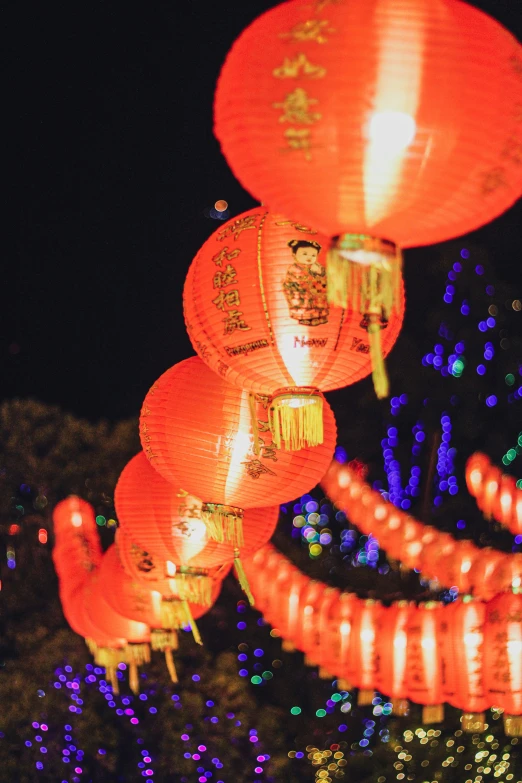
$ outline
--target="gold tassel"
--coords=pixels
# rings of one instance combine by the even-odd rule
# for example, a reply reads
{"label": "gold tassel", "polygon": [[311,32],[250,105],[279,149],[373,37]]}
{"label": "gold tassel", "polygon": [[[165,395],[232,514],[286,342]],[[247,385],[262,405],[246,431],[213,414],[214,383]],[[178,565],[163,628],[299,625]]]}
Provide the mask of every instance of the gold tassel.
{"label": "gold tassel", "polygon": [[282,643],[282,649],[283,651],[288,653],[292,653],[296,651],[296,649],[293,643],[289,640],[283,640]]}
{"label": "gold tassel", "polygon": [[389,383],[382,352],[381,337],[381,327],[378,321],[378,316],[370,315],[370,322],[368,326],[368,330],[370,349],[370,353],[372,368],[372,375],[375,392],[378,399],[382,399],[387,397],[389,393]]}
{"label": "gold tassel", "polygon": [[191,612],[190,607],[187,601],[182,601],[183,610],[185,614],[185,621],[187,625],[189,625],[192,631],[194,640],[197,644],[202,645],[203,643],[197,626]]}
{"label": "gold tassel", "polygon": [[408,716],[410,707],[408,699],[397,699],[392,701],[392,714],[399,716]]}
{"label": "gold tassel", "polygon": [[328,680],[332,680],[334,679],[332,674],[326,669],[324,667],[320,666],[318,671],[318,675],[320,679]]}
{"label": "gold tassel", "polygon": [[89,638],[85,638],[84,640],[89,651],[91,655],[95,656],[97,649],[98,651],[98,646],[96,642],[93,640]]}
{"label": "gold tassel", "polygon": [[110,666],[106,666],[106,676],[111,684],[112,688],[113,694],[119,695],[119,683],[117,675],[117,668]]}
{"label": "gold tassel", "polygon": [[316,665],[316,663],[307,655],[305,655],[304,658],[304,662],[305,666],[310,667],[315,667]]}
{"label": "gold tassel", "polygon": [[159,651],[163,652],[167,649],[175,650],[178,649],[178,639],[176,631],[169,629],[155,629],[151,631],[151,649],[154,651]]}
{"label": "gold tassel", "polygon": [[522,715],[508,715],[504,714],[503,718],[504,724],[504,730],[506,735],[512,737],[522,737]]}
{"label": "gold tassel", "polygon": [[249,582],[240,558],[240,554],[238,550],[235,550],[234,557],[234,566],[239,583],[247,598],[251,606],[255,606],[255,600],[250,588]]}
{"label": "gold tassel", "polygon": [[307,447],[314,447],[322,444],[324,439],[323,416],[323,400],[319,392],[315,389],[296,388],[295,390],[283,390],[272,398],[269,410],[269,425],[276,448],[281,449],[283,444],[284,448],[294,451]]}
{"label": "gold tassel", "polygon": [[94,654],[94,659],[96,664],[105,668],[116,668],[119,662],[125,661],[125,652],[123,648],[119,649],[104,647],[98,647]]}
{"label": "gold tassel", "polygon": [[343,691],[348,691],[353,690],[353,685],[348,680],[341,678],[337,680],[337,686],[338,690]]}
{"label": "gold tassel", "polygon": [[183,610],[182,601],[179,599],[167,599],[163,598],[161,603],[160,612],[160,618],[163,628],[170,629],[180,629],[185,623],[185,614]]}
{"label": "gold tassel", "polygon": [[211,581],[207,575],[197,575],[178,571],[174,577],[180,600],[183,600],[200,605],[211,606]]}
{"label": "gold tassel", "polygon": [[171,648],[166,648],[164,652],[165,652],[165,657],[167,668],[173,683],[178,683],[178,678],[173,657]]}
{"label": "gold tassel", "polygon": [[485,722],[486,718],[484,712],[476,713],[466,712],[462,714],[461,721],[462,730],[468,733],[479,733],[485,731]]}
{"label": "gold tassel", "polygon": [[131,643],[125,648],[124,659],[128,664],[133,665],[133,664],[140,665],[147,663],[150,663],[151,658],[150,653],[150,647],[148,643]]}
{"label": "gold tassel", "polygon": [[256,456],[260,456],[261,448],[259,434],[259,430],[258,423],[256,405],[256,398],[253,393],[249,393],[249,403],[251,418],[251,423],[254,442],[253,445],[254,452]]}
{"label": "gold tassel", "polygon": [[243,510],[236,507],[220,504],[204,503],[202,507],[202,519],[206,525],[210,537],[220,543],[229,543],[236,547],[240,548],[244,545],[243,528],[242,524],[243,516]]}
{"label": "gold tassel", "polygon": [[427,705],[423,706],[422,715],[422,723],[425,724],[441,723],[444,719],[444,707],[442,703],[437,705]]}
{"label": "gold tassel", "polygon": [[137,663],[132,662],[129,666],[129,686],[131,690],[134,694],[139,694],[139,686],[138,667]]}
{"label": "gold tassel", "polygon": [[357,702],[359,706],[364,706],[371,705],[375,696],[375,692],[372,690],[360,689],[358,695]]}

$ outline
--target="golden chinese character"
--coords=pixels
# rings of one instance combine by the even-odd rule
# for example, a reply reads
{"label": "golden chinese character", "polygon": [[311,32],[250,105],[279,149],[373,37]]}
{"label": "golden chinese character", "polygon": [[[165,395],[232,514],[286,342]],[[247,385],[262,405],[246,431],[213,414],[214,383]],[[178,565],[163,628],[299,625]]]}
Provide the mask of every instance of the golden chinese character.
{"label": "golden chinese character", "polygon": [[219,309],[223,311],[225,310],[225,306],[235,307],[240,305],[240,298],[238,289],[234,289],[227,292],[221,290],[216,298],[211,302]]}
{"label": "golden chinese character", "polygon": [[310,111],[310,105],[319,103],[317,99],[309,98],[307,93],[304,89],[299,87],[287,95],[285,99],[282,103],[274,103],[272,107],[283,109],[283,114],[279,117],[279,122],[288,122],[300,124],[312,124],[322,118],[321,114]]}
{"label": "golden chinese character", "polygon": [[505,173],[505,168],[501,166],[490,169],[483,174],[483,178],[481,190],[483,195],[488,195],[496,191],[498,188],[507,186],[507,183]]}
{"label": "golden chinese character", "polygon": [[250,477],[254,479],[258,479],[261,475],[265,474],[276,475],[275,473],[262,464],[258,458],[253,460],[248,460],[242,464],[246,465],[246,471]]}
{"label": "golden chinese character", "polygon": [[305,160],[309,161],[312,159],[311,150],[311,133],[310,129],[301,129],[289,128],[285,131],[284,135],[291,150],[303,150]]}
{"label": "golden chinese character", "polygon": [[237,283],[236,276],[236,270],[232,265],[228,264],[224,270],[216,273],[213,279],[213,288],[223,288],[233,283]]}
{"label": "golden chinese character", "polygon": [[280,33],[280,38],[295,42],[307,42],[314,41],[320,44],[327,43],[329,34],[335,33],[335,29],[329,27],[330,23],[328,20],[311,19],[298,24],[286,33]]}
{"label": "golden chinese character", "polygon": [[237,330],[245,331],[246,330],[252,330],[243,320],[243,311],[232,310],[227,313],[227,317],[223,319],[224,327],[224,335],[231,334]]}
{"label": "golden chinese character", "polygon": [[309,78],[323,78],[327,72],[326,68],[319,65],[313,65],[304,53],[300,53],[293,58],[285,57],[283,65],[273,70],[273,76],[280,79],[308,77]]}
{"label": "golden chinese character", "polygon": [[232,235],[235,240],[237,240],[242,232],[242,231],[257,228],[256,223],[259,215],[251,215],[246,217],[236,219],[231,225],[227,226],[218,233],[217,240],[220,241]]}
{"label": "golden chinese character", "polygon": [[296,231],[300,231],[306,233],[313,234],[317,234],[318,232],[310,227],[304,226],[297,222],[288,220],[287,221],[277,222],[276,225],[279,226],[288,226],[293,227]]}
{"label": "golden chinese character", "polygon": [[256,402],[262,405],[263,409],[267,410],[271,402],[271,399],[268,395],[254,394]]}
{"label": "golden chinese character", "polygon": [[229,368],[230,370],[229,365],[227,365],[223,362],[220,360],[218,360],[218,364],[217,371],[220,376],[225,377],[228,372]]}
{"label": "golden chinese character", "polygon": [[212,260],[216,265],[221,267],[223,260],[231,261],[237,257],[241,252],[240,247],[230,251],[226,245],[220,252],[213,256]]}
{"label": "golden chinese character", "polygon": [[522,165],[522,142],[518,140],[514,137],[512,137],[507,140],[504,148],[502,152],[502,157],[507,158],[513,162],[518,165]]}
{"label": "golden chinese character", "polygon": [[272,441],[268,446],[263,443],[261,449],[261,456],[265,459],[269,459],[274,461],[278,461],[277,450]]}

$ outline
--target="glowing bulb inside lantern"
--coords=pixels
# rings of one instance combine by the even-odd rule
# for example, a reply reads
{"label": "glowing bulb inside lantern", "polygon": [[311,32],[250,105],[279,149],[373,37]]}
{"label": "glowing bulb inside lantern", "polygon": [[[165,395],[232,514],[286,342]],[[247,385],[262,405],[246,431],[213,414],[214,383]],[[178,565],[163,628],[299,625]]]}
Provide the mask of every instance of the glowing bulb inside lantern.
{"label": "glowing bulb inside lantern", "polygon": [[204,522],[199,519],[191,519],[185,521],[185,528],[182,535],[194,542],[199,542],[204,540],[207,535],[207,528]]}
{"label": "glowing bulb inside lantern", "polygon": [[433,650],[435,647],[435,639],[431,637],[426,637],[421,640],[421,645],[424,650]]}
{"label": "glowing bulb inside lantern", "polygon": [[361,637],[362,641],[370,643],[371,642],[373,642],[374,638],[375,635],[373,630],[371,629],[364,629],[361,633]]}
{"label": "glowing bulb inside lantern", "polygon": [[521,585],[521,578],[519,577],[514,577],[512,581],[512,587],[515,588],[519,588]]}
{"label": "glowing bulb inside lantern", "polygon": [[407,113],[395,111],[383,111],[374,113],[370,119],[369,130],[369,137],[372,143],[378,147],[380,151],[390,154],[396,154],[407,148],[412,142],[415,136],[416,130],[416,123],[414,118]]}
{"label": "glowing bulb inside lantern", "polygon": [[347,636],[350,632],[351,628],[351,623],[347,621],[341,623],[340,627],[340,631],[343,636]]}
{"label": "glowing bulb inside lantern", "polygon": [[510,654],[518,654],[522,653],[522,640],[512,640],[507,642],[507,649]]}
{"label": "glowing bulb inside lantern", "polygon": [[483,640],[483,635],[478,632],[469,632],[464,635],[464,641],[466,646],[474,647],[480,645]]}
{"label": "glowing bulb inside lantern", "polygon": [[176,572],[176,565],[171,561],[166,561],[166,567],[167,575],[173,577],[171,576],[175,576]]}
{"label": "glowing bulb inside lantern", "polygon": [[393,644],[396,649],[405,649],[407,644],[407,639],[405,631],[400,631],[395,636]]}
{"label": "glowing bulb inside lantern", "polygon": [[461,569],[461,573],[468,573],[471,567],[471,560],[466,560],[462,562]]}
{"label": "glowing bulb inside lantern", "polygon": [[470,474],[470,481],[474,489],[477,490],[480,486],[482,479],[482,472],[478,469],[473,469]]}
{"label": "glowing bulb inside lantern", "polygon": [[78,512],[74,512],[71,517],[71,522],[74,527],[81,527],[83,522],[81,514]]}

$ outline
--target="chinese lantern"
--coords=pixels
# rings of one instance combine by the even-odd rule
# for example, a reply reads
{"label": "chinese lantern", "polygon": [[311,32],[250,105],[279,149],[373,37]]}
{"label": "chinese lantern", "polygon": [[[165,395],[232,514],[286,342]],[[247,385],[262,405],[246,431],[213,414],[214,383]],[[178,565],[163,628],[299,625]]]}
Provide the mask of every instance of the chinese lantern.
{"label": "chinese lantern", "polygon": [[[330,1],[290,0],[266,12],[252,23],[234,43],[221,72],[215,98],[215,134],[237,179],[256,199],[333,237],[332,267],[339,277],[342,260],[357,268],[368,287],[392,287],[384,281],[394,263],[395,245],[406,247],[437,243],[468,232],[494,219],[514,203],[522,191],[522,134],[519,109],[522,77],[522,48],[513,36],[495,20],[461,0],[358,0]],[[349,283],[340,284],[332,275],[332,289],[343,303]]]}
{"label": "chinese lantern", "polygon": [[343,690],[350,691],[357,680],[357,673],[352,655],[352,628],[353,618],[357,603],[357,597],[351,593],[340,593],[337,601],[332,603],[326,621],[326,628],[323,635],[324,645],[321,663],[326,670],[338,676],[338,687]]}
{"label": "chinese lantern", "polygon": [[392,702],[394,715],[406,715],[409,707],[407,699],[408,695],[407,682],[408,661],[407,654],[407,629],[410,615],[413,609],[413,605],[406,601],[399,601],[382,610],[379,619],[379,642],[376,655],[376,668],[375,685],[378,690],[387,695]]}
{"label": "chinese lantern", "polygon": [[521,592],[522,582],[522,553],[518,552],[516,553],[504,555],[502,559],[498,560],[490,576],[489,581],[492,592],[498,593],[512,590],[516,592]]}
{"label": "chinese lantern", "polygon": [[375,693],[376,667],[376,659],[378,652],[378,645],[377,634],[380,615],[382,607],[379,602],[370,600],[356,602],[352,620],[350,648],[350,655],[351,663],[356,673],[355,683],[359,689],[358,698],[358,705],[368,705],[372,703]]}
{"label": "chinese lantern", "polygon": [[446,558],[452,557],[456,546],[456,542],[451,535],[441,532],[437,532],[437,535],[430,541],[424,545],[421,554],[421,571],[425,577],[443,584],[442,580],[443,576],[444,562]]}
{"label": "chinese lantern", "polygon": [[411,700],[424,705],[423,710],[423,723],[438,723],[443,721],[443,701],[441,677],[441,659],[438,641],[438,630],[440,605],[434,602],[428,602],[413,609],[410,615],[407,628],[407,656],[408,664],[407,677],[408,695]]}
{"label": "chinese lantern", "polygon": [[202,501],[167,481],[151,466],[144,453],[140,452],[126,466],[120,476],[115,492],[115,504],[120,526],[134,543],[157,559],[175,564],[177,575],[187,580],[196,570],[214,568],[234,561],[240,580],[244,582],[242,566],[239,557],[248,557],[270,539],[276,527],[279,515],[279,507],[246,509],[243,520],[243,544],[241,551],[228,543],[220,543],[209,538],[207,527],[202,519]]}
{"label": "chinese lantern", "polygon": [[318,640],[316,637],[317,631],[317,622],[320,606],[326,586],[322,582],[315,580],[309,580],[302,594],[300,605],[301,618],[297,628],[296,647],[305,653],[305,663],[312,666],[318,665],[318,661],[310,655],[310,650]]}
{"label": "chinese lantern", "polygon": [[277,447],[281,430],[286,447],[293,449],[322,442],[313,435],[318,431],[322,397],[319,392],[347,386],[369,375],[373,367],[377,393],[386,397],[387,389],[382,387],[382,355],[388,354],[398,337],[404,313],[404,291],[398,267],[394,284],[396,306],[357,301],[359,289],[352,285],[353,299],[344,309],[329,307],[324,262],[329,241],[312,228],[287,219],[259,206],[228,222],[207,240],[193,261],[184,288],[184,308],[187,330],[196,351],[207,364],[230,383],[271,398],[269,423]]}
{"label": "chinese lantern", "polygon": [[73,591],[79,588],[91,572],[99,566],[102,556],[101,544],[97,530],[93,509],[87,502],[75,496],[71,496],[56,505],[53,511],[53,518],[55,538],[55,545],[53,549],[53,561],[59,578],[66,582],[68,590]]}
{"label": "chinese lantern", "polygon": [[300,629],[303,594],[307,585],[307,578],[296,568],[292,566],[285,570],[281,565],[282,577],[276,581],[280,589],[279,596],[279,605],[274,612],[274,621],[284,640],[283,649],[288,652],[294,651],[298,645],[296,644]]}
{"label": "chinese lantern", "polygon": [[496,595],[499,591],[492,585],[491,580],[492,575],[498,564],[509,556],[504,553],[490,547],[480,548],[477,556],[473,562],[470,571],[470,582],[473,587],[473,592],[480,596],[481,599],[488,601]]}
{"label": "chinese lantern", "polygon": [[467,597],[456,601],[441,609],[439,616],[439,643],[441,654],[442,688],[444,699],[454,706],[463,710],[462,729],[472,733],[485,730],[485,711],[490,706],[484,685],[483,651],[486,604]]}
{"label": "chinese lantern", "polygon": [[322,594],[318,599],[318,606],[311,615],[309,619],[310,625],[310,631],[307,642],[307,654],[319,667],[319,677],[323,679],[333,679],[333,676],[325,665],[327,654],[326,643],[326,637],[330,615],[341,594],[338,589],[324,585],[322,585]]}
{"label": "chinese lantern", "polygon": [[466,465],[466,480],[469,492],[477,501],[477,505],[488,519],[492,516],[515,535],[522,533],[522,490],[518,488],[517,483],[512,476],[503,473],[492,464],[487,456],[479,452],[472,455]]}
{"label": "chinese lantern", "polygon": [[437,560],[437,580],[443,585],[451,587],[456,586],[460,593],[466,594],[470,592],[472,584],[471,579],[471,569],[476,558],[480,551],[471,541],[467,540],[457,542],[449,557],[444,555]]}
{"label": "chinese lantern", "polygon": [[522,595],[505,592],[499,595],[487,603],[484,636],[484,679],[490,705],[504,709],[505,732],[510,736],[522,736]]}
{"label": "chinese lantern", "polygon": [[[209,536],[221,542],[227,541],[239,548],[244,544],[242,525],[243,509],[262,506],[269,499],[273,506],[298,496],[315,486],[325,472],[332,457],[336,438],[336,425],[331,409],[324,400],[324,441],[321,445],[302,449],[296,452],[276,450],[266,442],[256,455],[254,444],[255,438],[252,429],[249,393],[229,384],[214,373],[199,359],[195,357],[177,364],[161,376],[146,396],[140,419],[140,434],[145,454],[155,469],[167,480],[203,501],[202,516],[209,529]],[[262,423],[266,412],[259,404],[254,416]]]}

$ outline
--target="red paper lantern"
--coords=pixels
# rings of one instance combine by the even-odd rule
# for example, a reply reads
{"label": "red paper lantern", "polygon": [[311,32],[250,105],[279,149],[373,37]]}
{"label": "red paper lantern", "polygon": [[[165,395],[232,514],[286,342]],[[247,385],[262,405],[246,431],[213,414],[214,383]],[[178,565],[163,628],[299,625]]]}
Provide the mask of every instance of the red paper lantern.
{"label": "red paper lantern", "polygon": [[354,234],[385,238],[405,247],[439,242],[468,232],[495,218],[513,204],[522,191],[522,134],[519,109],[522,73],[522,47],[503,26],[476,8],[458,0],[348,0],[344,2],[292,0],[265,12],[240,35],[229,53],[219,79],[215,103],[215,132],[235,176],[255,197],[297,220],[312,224],[331,237]]}
{"label": "red paper lantern", "polygon": [[[150,464],[144,453],[140,452],[126,466],[120,476],[115,492],[115,505],[121,529],[139,547],[157,558],[174,563],[177,569],[181,566],[190,569],[204,569],[215,568],[233,561],[239,553],[230,543],[220,543],[209,538],[207,528],[202,519],[202,501],[163,478]],[[279,506],[273,506],[268,508],[246,509],[243,519],[243,531],[244,543],[241,549],[241,558],[250,556],[270,539],[276,527],[279,515]]]}
{"label": "red paper lantern", "polygon": [[469,593],[473,584],[471,580],[473,563],[481,550],[470,541],[459,541],[452,550],[450,557],[445,552],[446,547],[442,547],[441,552],[436,561],[437,565],[437,580],[442,584],[451,587],[456,587],[460,593]]}
{"label": "red paper lantern", "polygon": [[377,638],[378,628],[382,608],[381,603],[371,600],[357,602],[352,620],[350,651],[351,664],[357,674],[354,678],[354,683],[359,688],[358,705],[368,705],[372,703],[375,694],[376,680],[376,668],[379,643]]}
{"label": "red paper lantern", "polygon": [[[278,451],[266,442],[257,450],[252,426],[249,393],[229,384],[211,371],[199,358],[194,357],[179,363],[162,375],[146,396],[140,419],[140,434],[144,450],[153,467],[167,480],[203,500],[202,517],[209,526],[209,534],[217,540],[229,542],[239,547],[243,545],[242,518],[244,509],[262,506],[268,500],[275,505],[303,494],[314,486],[326,471],[335,446],[336,428],[332,411],[324,400],[324,441],[321,445],[302,449],[296,452]],[[256,422],[266,423],[266,412],[260,404],[254,411]]]}
{"label": "red paper lantern", "polygon": [[521,736],[522,732],[522,594],[502,593],[486,604],[486,618],[484,634],[484,678],[489,701],[493,706],[502,708],[505,712],[504,719],[506,734],[513,736]]}
{"label": "red paper lantern", "polygon": [[53,559],[56,570],[61,582],[61,589],[75,592],[85,581],[91,572],[99,566],[102,558],[102,552],[93,509],[87,502],[75,496],[71,496],[56,505],[53,511],[53,518],[55,538],[55,545],[53,549]]}
{"label": "red paper lantern", "polygon": [[484,667],[483,663],[484,629],[486,610],[486,603],[468,599],[459,599],[440,610],[439,618],[439,644],[441,655],[441,670],[442,690],[445,701],[463,710],[462,729],[472,733],[485,730],[485,711],[490,705],[484,685]]}
{"label": "red paper lantern", "polygon": [[423,723],[435,723],[443,721],[443,699],[441,677],[441,660],[438,633],[440,605],[434,602],[419,605],[413,610],[409,618],[407,634],[408,638],[407,647],[408,669],[407,677],[408,689],[408,695],[411,700],[425,705],[423,709]]}
{"label": "red paper lantern", "polygon": [[[321,403],[319,392],[347,386],[369,375],[373,365],[380,368],[383,354],[388,354],[398,337],[404,313],[404,293],[399,268],[396,264],[395,295],[388,301],[380,295],[371,303],[369,297],[359,302],[359,282],[354,278],[352,288],[353,300],[346,309],[330,308],[327,299],[325,260],[330,240],[313,229],[258,207],[229,221],[207,240],[193,261],[184,287],[184,307],[187,330],[196,351],[211,368],[232,384],[272,398],[271,410],[279,417],[311,416],[311,402]],[[301,423],[304,444],[315,445],[302,428],[306,420]],[[290,441],[295,449],[298,433],[296,429]],[[381,397],[387,395],[387,389],[377,389]],[[299,399],[307,404],[297,406]]]}
{"label": "red paper lantern", "polygon": [[376,659],[376,667],[375,686],[378,690],[387,695],[393,704],[393,713],[404,716],[408,711],[408,699],[407,676],[408,669],[407,646],[407,629],[413,605],[406,601],[401,601],[392,604],[389,608],[382,611],[379,618],[379,642]]}
{"label": "red paper lantern", "polygon": [[352,654],[352,623],[358,600],[354,594],[348,593],[340,593],[337,601],[333,602],[327,617],[327,625],[323,635],[324,645],[321,663],[326,670],[338,676],[338,687],[344,690],[351,690],[355,681],[359,678]]}
{"label": "red paper lantern", "polygon": [[494,597],[499,591],[491,582],[492,575],[499,563],[509,556],[504,553],[490,547],[485,547],[478,550],[478,554],[472,564],[470,571],[470,582],[476,589],[480,587],[480,598],[487,601]]}

